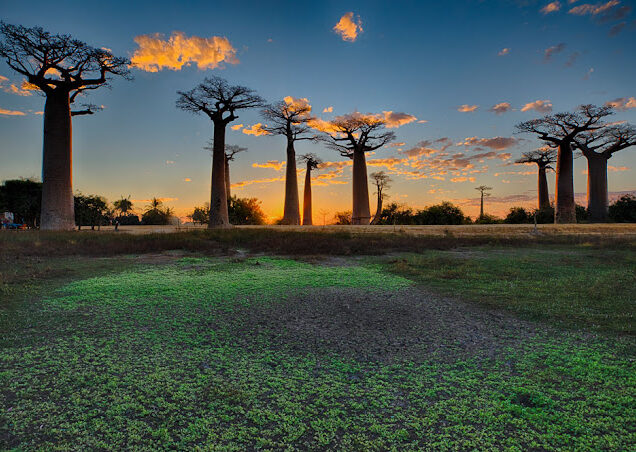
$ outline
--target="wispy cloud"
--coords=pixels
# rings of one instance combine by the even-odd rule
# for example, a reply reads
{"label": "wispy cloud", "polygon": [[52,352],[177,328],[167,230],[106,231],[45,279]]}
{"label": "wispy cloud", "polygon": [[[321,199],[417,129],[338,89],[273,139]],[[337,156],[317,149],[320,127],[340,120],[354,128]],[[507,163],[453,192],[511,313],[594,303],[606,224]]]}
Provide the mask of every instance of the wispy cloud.
{"label": "wispy cloud", "polygon": [[552,46],[551,46],[544,50],[544,61],[547,62],[551,60],[553,56],[561,52],[565,49],[566,45],[565,43],[559,43],[559,44]]}
{"label": "wispy cloud", "polygon": [[357,38],[359,34],[363,32],[362,22],[359,16],[355,17],[353,12],[347,12],[342,16],[337,24],[332,28],[336,33],[340,35],[343,40],[349,42],[354,42]]}
{"label": "wispy cloud", "polygon": [[478,109],[478,105],[473,105],[463,104],[457,108],[457,111],[462,112],[473,112],[477,110]]}
{"label": "wispy cloud", "polygon": [[148,72],[157,72],[165,68],[176,71],[194,64],[201,70],[218,68],[222,63],[236,64],[240,61],[236,58],[236,50],[226,37],[214,36],[207,38],[194,36],[188,37],[182,32],[175,31],[167,40],[162,34],[142,35],[133,38],[139,47],[134,53],[130,62],[136,67]]}
{"label": "wispy cloud", "polygon": [[499,136],[491,138],[485,138],[471,137],[467,138],[462,142],[460,142],[456,145],[461,146],[482,146],[487,147],[491,149],[498,150],[505,150],[515,145],[519,142],[519,139],[511,137],[502,137]]}
{"label": "wispy cloud", "polygon": [[239,130],[245,126],[242,124],[237,124],[232,126],[231,125],[231,129],[235,131],[238,130]]}
{"label": "wispy cloud", "polygon": [[283,181],[285,176],[280,176],[282,177],[268,178],[263,179],[247,180],[238,182],[231,184],[231,187],[234,188],[240,189],[250,185],[257,184],[266,184],[274,182]]}
{"label": "wispy cloud", "polygon": [[498,52],[498,56],[505,56],[509,54],[511,49],[509,48],[504,48]]}
{"label": "wispy cloud", "polygon": [[276,171],[280,171],[285,164],[285,162],[281,162],[276,160],[269,160],[265,163],[254,163],[253,162],[252,167],[259,168],[270,168],[275,170]]}
{"label": "wispy cloud", "polygon": [[571,8],[568,12],[569,14],[578,15],[596,15],[604,13],[621,3],[617,0],[611,0],[605,3],[588,4],[584,4]]}
{"label": "wispy cloud", "polygon": [[333,111],[333,106],[329,106],[329,107],[324,108],[322,112],[325,113],[332,113]]}
{"label": "wispy cloud", "polygon": [[0,115],[9,116],[25,116],[26,114],[25,112],[13,110],[3,109],[5,108],[0,108]]}
{"label": "wispy cloud", "polygon": [[525,104],[521,109],[522,113],[530,110],[534,110],[538,112],[545,113],[552,111],[553,105],[550,100],[538,100]]}

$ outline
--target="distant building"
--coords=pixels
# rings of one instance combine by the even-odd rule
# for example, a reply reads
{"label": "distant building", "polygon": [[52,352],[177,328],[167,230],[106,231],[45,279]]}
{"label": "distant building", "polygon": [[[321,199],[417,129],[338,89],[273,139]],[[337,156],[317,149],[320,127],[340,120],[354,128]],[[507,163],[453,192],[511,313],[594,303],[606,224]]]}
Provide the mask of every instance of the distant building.
{"label": "distant building", "polygon": [[13,224],[14,222],[14,214],[11,212],[2,212],[0,215],[0,225],[5,226],[9,224]]}

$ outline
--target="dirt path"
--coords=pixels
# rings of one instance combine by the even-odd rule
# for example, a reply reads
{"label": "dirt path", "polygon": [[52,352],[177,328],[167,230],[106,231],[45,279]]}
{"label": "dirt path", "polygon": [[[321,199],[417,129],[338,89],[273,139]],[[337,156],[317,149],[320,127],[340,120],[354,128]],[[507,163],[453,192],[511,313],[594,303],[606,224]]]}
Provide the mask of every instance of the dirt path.
{"label": "dirt path", "polygon": [[318,289],[301,291],[278,302],[262,304],[255,303],[231,316],[237,321],[238,335],[247,345],[260,335],[266,335],[271,346],[303,353],[331,353],[366,361],[395,362],[405,360],[420,362],[433,358],[448,362],[469,358],[480,360],[495,358],[507,348],[521,348],[531,337],[561,334],[542,324],[521,320],[513,315],[480,307],[473,304],[432,294],[420,286],[396,291],[372,291],[360,289]]}

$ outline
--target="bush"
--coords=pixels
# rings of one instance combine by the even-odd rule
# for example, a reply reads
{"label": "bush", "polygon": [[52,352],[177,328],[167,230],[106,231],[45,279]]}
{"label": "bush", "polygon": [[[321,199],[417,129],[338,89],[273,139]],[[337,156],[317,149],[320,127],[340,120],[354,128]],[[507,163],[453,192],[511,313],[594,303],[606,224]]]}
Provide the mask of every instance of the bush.
{"label": "bush", "polygon": [[511,224],[517,224],[534,223],[534,212],[528,212],[525,208],[521,207],[511,207],[510,211],[504,220],[504,223]]}
{"label": "bush", "polygon": [[7,180],[0,187],[0,210],[14,213],[14,223],[25,223],[30,227],[34,227],[39,223],[41,206],[42,190],[42,183],[27,179],[18,179],[16,180]]}
{"label": "bush", "polygon": [[533,212],[536,214],[537,224],[549,224],[554,223],[554,207],[550,206],[550,207],[542,209],[538,209]]}
{"label": "bush", "polygon": [[340,212],[336,212],[334,215],[335,224],[338,225],[351,225],[352,212],[350,211],[344,211]]}
{"label": "bush", "polygon": [[608,216],[613,221],[623,223],[632,223],[636,222],[636,197],[630,194],[628,194],[621,197],[609,206]]}
{"label": "bush", "polygon": [[230,223],[236,225],[260,225],[265,224],[266,217],[260,206],[261,202],[256,198],[239,198],[235,196],[231,196],[228,201],[228,213]]}
{"label": "bush", "polygon": [[580,222],[586,223],[589,218],[589,213],[586,207],[582,206],[583,205],[576,204],[575,209],[576,219],[577,223],[582,223]]}
{"label": "bush", "polygon": [[417,212],[415,216],[415,224],[428,225],[457,225],[470,223],[470,219],[464,215],[461,209],[449,202],[445,201],[440,204],[431,206]]}
{"label": "bush", "polygon": [[474,223],[477,224],[498,224],[503,222],[503,220],[499,218],[492,215],[486,214],[484,214],[484,215],[477,218]]}
{"label": "bush", "polygon": [[383,225],[410,225],[415,224],[415,218],[412,209],[394,202],[383,208],[378,224]]}
{"label": "bush", "polygon": [[115,219],[119,221],[120,225],[140,225],[141,223],[138,215],[132,214],[128,214],[126,215],[120,215]]}
{"label": "bush", "polygon": [[[231,196],[228,200],[228,214],[230,224],[237,225],[261,225],[266,223],[266,217],[260,206],[261,202],[256,198],[239,198],[235,196]],[[209,203],[206,203],[202,206],[195,207],[193,213],[188,216],[194,223],[205,224],[209,223],[210,211]]]}

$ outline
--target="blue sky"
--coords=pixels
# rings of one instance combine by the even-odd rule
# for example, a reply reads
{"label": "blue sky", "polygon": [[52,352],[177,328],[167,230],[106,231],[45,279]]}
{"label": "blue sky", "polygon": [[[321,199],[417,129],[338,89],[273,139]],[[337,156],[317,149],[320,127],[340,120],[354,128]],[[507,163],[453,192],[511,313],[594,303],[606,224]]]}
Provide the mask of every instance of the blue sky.
{"label": "blue sky", "polygon": [[[112,1],[88,6],[83,2],[0,2],[4,22],[42,27],[54,33],[67,33],[97,47],[108,47],[117,55],[131,57],[140,49],[134,37],[161,33],[166,42],[175,31],[198,38],[225,37],[236,52],[237,64],[223,63],[214,68],[198,69],[196,61],[177,70],[165,68],[155,73],[133,68],[134,81],[114,80],[111,88],[93,92],[86,100],[106,107],[97,115],[74,118],[74,187],[85,193],[101,193],[111,200],[130,193],[140,209],[151,196],[163,197],[181,215],[208,200],[211,158],[202,148],[213,132],[210,121],[175,109],[176,91],[193,88],[207,75],[219,75],[234,83],[247,85],[271,102],[290,96],[308,99],[315,114],[325,120],[357,110],[364,113],[401,112],[418,119],[394,129],[401,145],[378,150],[369,160],[392,158],[403,161],[390,167],[370,166],[369,171],[386,170],[394,175],[390,199],[417,207],[452,199],[474,216],[476,207],[476,185],[492,185],[491,211],[501,215],[511,204],[534,206],[535,185],[534,168],[509,164],[522,152],[540,146],[533,136],[514,135],[514,124],[546,113],[523,107],[538,100],[549,101],[553,112],[570,110],[583,103],[600,104],[622,98],[615,119],[636,123],[636,108],[627,108],[636,93],[636,15],[632,1],[560,1],[558,10],[546,13],[547,1],[503,1],[407,2],[212,2]],[[1,62],[0,111],[21,112],[25,115],[0,114],[0,180],[18,177],[39,177],[41,164],[42,122],[43,97],[21,96],[8,92],[11,83],[19,86],[21,79]],[[283,170],[251,166],[256,163],[285,160],[283,137],[255,136],[228,129],[227,142],[250,148],[231,167],[234,194],[261,198],[265,212],[272,217],[282,215]],[[333,211],[351,209],[350,167],[323,169],[322,174],[333,174],[315,182],[315,208]],[[630,148],[611,158],[610,187],[611,192],[634,190],[636,153]],[[346,41],[332,29],[348,11],[361,27],[355,40]],[[345,161],[335,152],[315,143],[300,143],[297,152],[314,151],[326,161]],[[438,153],[419,161],[408,160],[405,152],[421,143]],[[584,158],[576,162],[575,192],[585,194]],[[236,123],[248,127],[263,121],[258,111],[242,112]],[[450,159],[461,152],[473,166],[459,168]],[[488,109],[499,103],[510,103],[510,111],[498,115]],[[495,154],[480,161],[469,157],[488,152]],[[457,111],[463,105],[478,107],[472,112]],[[488,139],[507,138],[506,147]],[[473,146],[461,145],[471,136]],[[326,107],[333,107],[333,113],[322,113]],[[550,175],[550,192],[555,188]]]}

